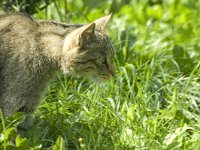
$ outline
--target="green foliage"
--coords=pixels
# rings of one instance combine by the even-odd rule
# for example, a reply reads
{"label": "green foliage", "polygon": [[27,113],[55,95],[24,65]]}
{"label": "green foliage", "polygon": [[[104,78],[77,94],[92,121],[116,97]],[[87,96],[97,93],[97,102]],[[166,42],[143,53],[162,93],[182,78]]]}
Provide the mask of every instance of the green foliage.
{"label": "green foliage", "polygon": [[66,148],[65,149],[65,144],[63,143],[65,143],[62,137],[63,136],[59,136],[56,141],[55,145],[53,146],[53,150],[65,150]]}
{"label": "green foliage", "polygon": [[[117,150],[138,149],[165,149],[169,150],[188,149],[200,149],[200,75],[200,37],[200,2],[189,0],[172,0],[168,1],[154,0],[133,1],[127,0],[117,0],[99,1],[85,0],[75,1],[77,0],[59,1],[52,0],[50,1],[33,1],[38,4],[34,6],[34,17],[39,18],[55,19],[59,21],[85,23],[112,12],[112,20],[108,26],[108,31],[113,40],[116,51],[115,61],[116,65],[116,77],[105,83],[96,84],[91,81],[76,77],[62,76],[57,77],[48,88],[48,92],[39,108],[34,114],[35,118],[34,124],[28,134],[28,138],[19,137],[16,132],[16,126],[23,118],[22,114],[16,114],[10,118],[4,118],[1,116],[2,123],[0,126],[0,149],[15,149],[12,140],[15,139],[17,148],[25,149],[29,147],[32,149],[94,149],[108,150],[113,149]],[[13,5],[18,8],[20,6],[10,1],[3,1]],[[45,9],[40,9],[45,2]],[[5,9],[7,5],[0,5]]]}
{"label": "green foliage", "polygon": [[11,12],[11,11],[14,12],[22,12],[32,15],[38,11],[39,10],[45,9],[51,2],[53,0],[33,0],[35,1],[31,0],[2,0],[2,2],[0,1],[2,6],[1,6],[4,11]]}

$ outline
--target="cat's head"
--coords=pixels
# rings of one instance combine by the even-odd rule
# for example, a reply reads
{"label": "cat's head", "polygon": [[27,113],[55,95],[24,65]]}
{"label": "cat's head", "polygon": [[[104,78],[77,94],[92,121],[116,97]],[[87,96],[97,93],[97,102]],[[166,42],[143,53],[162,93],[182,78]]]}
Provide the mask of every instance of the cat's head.
{"label": "cat's head", "polygon": [[113,45],[110,39],[106,33],[105,32],[105,28],[111,16],[109,15],[96,20],[93,22],[89,24],[83,26],[73,31],[68,35],[66,37],[64,41],[63,51],[62,68],[65,73],[80,75],[97,79],[107,79],[114,75],[114,68],[113,64],[114,50]]}

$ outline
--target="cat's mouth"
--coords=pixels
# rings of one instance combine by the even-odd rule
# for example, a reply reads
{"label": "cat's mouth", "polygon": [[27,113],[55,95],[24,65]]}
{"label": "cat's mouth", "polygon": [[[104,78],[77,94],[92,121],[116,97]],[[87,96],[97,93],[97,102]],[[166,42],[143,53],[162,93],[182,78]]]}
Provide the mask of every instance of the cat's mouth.
{"label": "cat's mouth", "polygon": [[114,77],[115,75],[114,70],[111,71],[110,69],[109,72],[106,74],[101,74],[99,78],[104,81],[107,80],[108,80]]}

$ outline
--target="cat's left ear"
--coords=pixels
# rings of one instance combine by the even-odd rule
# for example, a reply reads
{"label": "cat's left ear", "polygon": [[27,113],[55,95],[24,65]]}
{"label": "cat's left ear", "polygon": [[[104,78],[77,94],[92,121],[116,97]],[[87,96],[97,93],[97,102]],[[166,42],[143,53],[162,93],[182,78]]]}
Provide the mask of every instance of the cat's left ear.
{"label": "cat's left ear", "polygon": [[86,25],[85,24],[82,28],[81,26],[81,30],[80,33],[79,38],[84,38],[89,39],[92,34],[94,34],[95,27],[95,23],[91,23]]}
{"label": "cat's left ear", "polygon": [[96,28],[102,31],[106,29],[105,28],[109,21],[112,15],[113,14],[109,14],[111,15],[105,16],[94,21],[95,25],[96,23]]}
{"label": "cat's left ear", "polygon": [[82,42],[89,40],[87,39],[91,39],[89,38],[94,34],[95,26],[96,26],[95,23],[91,23],[86,25],[85,25],[78,29],[79,31],[78,39],[78,43],[80,46],[84,43]]}

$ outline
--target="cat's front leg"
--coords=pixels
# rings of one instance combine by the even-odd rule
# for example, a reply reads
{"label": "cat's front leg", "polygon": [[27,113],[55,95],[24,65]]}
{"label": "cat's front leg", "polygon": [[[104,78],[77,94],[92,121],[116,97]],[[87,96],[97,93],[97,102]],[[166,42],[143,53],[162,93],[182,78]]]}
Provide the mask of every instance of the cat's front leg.
{"label": "cat's front leg", "polygon": [[20,109],[19,108],[18,112],[24,112],[26,116],[25,115],[25,119],[17,126],[17,131],[22,137],[26,137],[27,136],[26,134],[28,130],[32,127],[33,123],[33,115],[32,115],[34,111],[37,107],[40,102],[41,101],[30,100],[26,100],[26,104]]}
{"label": "cat's front leg", "polygon": [[23,137],[25,137],[26,133],[27,130],[32,126],[33,120],[32,114],[33,110],[31,108],[31,110],[26,108],[25,105],[26,107],[26,101],[24,100],[20,100],[20,98],[13,97],[7,98],[5,95],[4,99],[1,99],[0,103],[2,114],[3,112],[3,116],[8,117],[12,116],[15,112],[24,112],[26,116],[25,117],[24,121],[20,123],[17,127],[17,132]]}
{"label": "cat's front leg", "polygon": [[20,136],[25,137],[26,137],[27,130],[33,125],[33,118],[32,113],[27,113],[23,122],[20,123],[17,127],[17,131]]}

